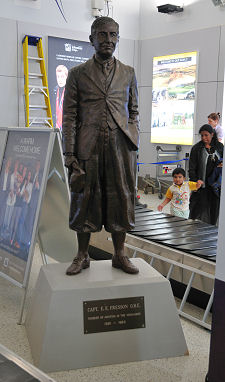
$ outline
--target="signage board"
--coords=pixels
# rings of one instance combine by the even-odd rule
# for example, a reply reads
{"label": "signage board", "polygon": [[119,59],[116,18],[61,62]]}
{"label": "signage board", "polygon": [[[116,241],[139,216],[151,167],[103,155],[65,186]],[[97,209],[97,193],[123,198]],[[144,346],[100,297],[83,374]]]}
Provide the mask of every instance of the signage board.
{"label": "signage board", "polygon": [[50,130],[46,131],[32,131],[32,129],[9,129],[0,175],[0,203],[1,207],[0,214],[0,274],[4,275],[22,285],[24,284],[26,269],[33,252],[34,238],[36,230],[39,211],[38,205],[43,192],[44,177],[43,175],[46,170],[46,166],[48,162],[47,158],[49,151]]}
{"label": "signage board", "polygon": [[64,95],[66,81],[68,74],[68,70],[75,66],[76,66],[85,62],[92,57],[94,53],[94,49],[89,42],[61,38],[49,36],[48,39],[48,82],[51,106],[53,121],[53,126],[57,128],[62,129],[62,115]]}
{"label": "signage board", "polygon": [[193,132],[195,112],[197,65],[197,51],[163,56],[153,58],[153,71],[152,94],[152,107],[151,130],[151,142],[156,143],[192,145],[193,141]]}
{"label": "signage board", "polygon": [[145,316],[144,297],[131,297],[127,298],[85,301],[83,303],[84,325],[84,334],[112,331],[143,328],[145,327]]}

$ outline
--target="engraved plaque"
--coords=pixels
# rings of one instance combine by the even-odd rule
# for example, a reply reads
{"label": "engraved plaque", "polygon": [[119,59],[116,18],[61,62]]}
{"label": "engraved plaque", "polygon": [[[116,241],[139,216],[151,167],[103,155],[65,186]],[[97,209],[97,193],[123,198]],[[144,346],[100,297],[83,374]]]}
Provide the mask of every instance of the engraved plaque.
{"label": "engraved plaque", "polygon": [[112,331],[125,330],[130,329],[145,328],[145,316],[144,297],[133,297],[129,298],[125,298],[85,301],[83,303],[84,331],[84,334]]}

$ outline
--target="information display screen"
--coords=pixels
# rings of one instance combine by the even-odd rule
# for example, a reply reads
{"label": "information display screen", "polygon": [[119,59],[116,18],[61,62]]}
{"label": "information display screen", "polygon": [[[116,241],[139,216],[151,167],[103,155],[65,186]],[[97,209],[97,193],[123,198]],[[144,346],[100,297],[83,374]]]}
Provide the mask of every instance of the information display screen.
{"label": "information display screen", "polygon": [[193,132],[195,108],[196,90],[197,56],[197,51],[192,52],[171,55],[155,57],[153,59],[153,74],[152,97],[151,141],[153,143],[161,143],[187,145],[192,145],[193,141]]}

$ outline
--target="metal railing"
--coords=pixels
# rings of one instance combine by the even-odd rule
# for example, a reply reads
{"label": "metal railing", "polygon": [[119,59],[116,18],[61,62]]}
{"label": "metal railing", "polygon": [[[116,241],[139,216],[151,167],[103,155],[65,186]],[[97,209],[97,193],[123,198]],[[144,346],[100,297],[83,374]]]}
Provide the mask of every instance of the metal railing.
{"label": "metal railing", "polygon": [[206,322],[209,315],[210,311],[213,301],[214,294],[214,290],[212,287],[212,291],[206,307],[204,311],[202,319],[197,318],[190,314],[184,312],[184,308],[194,280],[195,276],[198,275],[212,280],[216,279],[214,275],[203,271],[193,267],[170,259],[163,256],[138,247],[127,243],[124,243],[126,247],[134,251],[133,253],[133,257],[137,257],[137,253],[141,253],[150,257],[150,261],[149,264],[154,267],[154,263],[155,259],[157,259],[169,265],[168,273],[164,275],[169,281],[173,271],[176,266],[191,273],[189,280],[186,286],[184,294],[179,307],[178,306],[178,311],[179,315],[196,323],[210,330],[212,325]]}

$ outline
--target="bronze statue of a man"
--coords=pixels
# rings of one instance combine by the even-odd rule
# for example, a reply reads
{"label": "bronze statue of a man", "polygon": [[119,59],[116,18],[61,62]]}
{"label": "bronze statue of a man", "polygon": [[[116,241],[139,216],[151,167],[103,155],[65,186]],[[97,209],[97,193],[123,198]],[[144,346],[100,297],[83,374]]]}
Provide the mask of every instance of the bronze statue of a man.
{"label": "bronze statue of a man", "polygon": [[62,136],[63,140],[63,152],[65,156],[65,164],[68,168],[71,197],[69,224],[71,229],[77,231],[78,245],[78,253],[66,273],[69,275],[73,275],[90,266],[88,248],[91,232],[99,232],[104,225],[106,231],[111,232],[114,249],[114,255],[112,259],[112,266],[121,269],[125,272],[135,274],[139,271],[124,253],[124,245],[126,233],[134,228],[135,181],[136,163],[136,151],[138,147],[139,131],[138,120],[137,85],[133,68],[123,64],[113,56],[119,37],[119,25],[110,17],[100,17],[93,22],[89,39],[96,52],[93,58],[82,64],[71,69],[68,76],[64,95]]}

